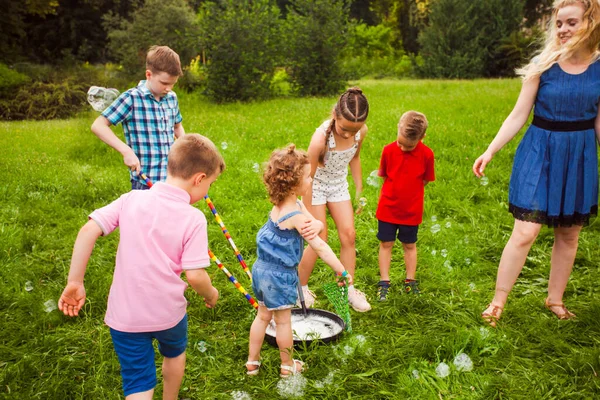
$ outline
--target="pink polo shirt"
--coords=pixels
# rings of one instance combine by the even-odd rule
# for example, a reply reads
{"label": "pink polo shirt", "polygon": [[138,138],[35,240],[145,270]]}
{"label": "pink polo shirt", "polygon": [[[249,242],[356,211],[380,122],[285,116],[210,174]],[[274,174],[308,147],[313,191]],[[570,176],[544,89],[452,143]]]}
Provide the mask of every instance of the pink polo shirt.
{"label": "pink polo shirt", "polygon": [[135,190],[125,194],[110,204],[93,212],[90,216],[100,227],[105,235],[120,227],[120,237],[113,280],[109,295],[105,323],[115,330],[126,332],[150,332],[168,329],[176,325],[185,315],[187,302],[184,295],[187,285],[180,277],[182,270],[204,268],[210,265],[208,253],[207,224],[204,213],[189,204],[190,196],[186,191],[165,183],[158,182],[149,190]]}

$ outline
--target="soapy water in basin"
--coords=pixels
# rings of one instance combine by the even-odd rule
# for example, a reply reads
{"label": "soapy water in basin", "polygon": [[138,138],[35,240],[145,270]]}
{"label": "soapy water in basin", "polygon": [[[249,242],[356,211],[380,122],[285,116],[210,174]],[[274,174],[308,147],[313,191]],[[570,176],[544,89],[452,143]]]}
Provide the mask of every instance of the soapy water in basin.
{"label": "soapy water in basin", "polygon": [[[294,340],[312,340],[330,338],[342,332],[343,328],[339,323],[327,317],[316,315],[310,315],[306,317],[304,315],[292,314],[291,319]],[[276,324],[272,319],[267,328],[266,333],[271,336],[276,337]]]}

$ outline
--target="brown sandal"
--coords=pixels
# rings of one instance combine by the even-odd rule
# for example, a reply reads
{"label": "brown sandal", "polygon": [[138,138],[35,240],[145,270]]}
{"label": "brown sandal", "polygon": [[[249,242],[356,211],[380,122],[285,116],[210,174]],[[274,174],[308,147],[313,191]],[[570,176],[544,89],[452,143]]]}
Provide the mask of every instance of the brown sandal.
{"label": "brown sandal", "polygon": [[[545,308],[546,308],[552,312],[559,320],[567,320],[572,319],[576,317],[576,315],[568,310],[564,304],[565,303],[560,303],[552,304],[548,302],[548,298],[546,298],[544,302]],[[559,307],[562,311],[562,313],[558,313],[553,310],[552,307]]]}
{"label": "brown sandal", "polygon": [[487,308],[492,307],[493,307],[490,313],[487,309],[481,315],[482,319],[488,324],[492,327],[495,328],[497,324],[498,319],[499,320],[503,310],[503,307],[497,306],[490,303]]}

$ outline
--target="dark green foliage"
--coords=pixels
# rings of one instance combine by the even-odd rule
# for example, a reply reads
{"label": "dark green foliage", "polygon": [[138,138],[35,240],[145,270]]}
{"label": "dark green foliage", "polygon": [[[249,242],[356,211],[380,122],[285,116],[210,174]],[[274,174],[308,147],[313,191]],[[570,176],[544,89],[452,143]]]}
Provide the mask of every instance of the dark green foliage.
{"label": "dark green foliage", "polygon": [[420,70],[421,74],[428,77],[445,78],[472,78],[484,76],[499,76],[506,73],[510,69],[504,60],[498,58],[495,52],[501,41],[519,28],[523,14],[523,0],[438,0],[433,3],[429,20],[429,26],[423,30],[419,38],[424,65]]}
{"label": "dark green foliage", "polygon": [[22,86],[30,81],[30,78],[26,75],[19,72],[5,65],[0,63],[0,97],[9,96],[13,91]]}
{"label": "dark green foliage", "polygon": [[146,0],[143,6],[133,12],[131,21],[122,19],[115,15],[107,15],[104,19],[104,25],[108,31],[109,43],[108,47],[110,52],[123,66],[127,72],[134,73],[142,71],[145,65],[145,59],[148,48],[153,45],[167,45],[180,55],[182,67],[188,64],[198,53],[199,46],[198,27],[195,14],[185,0]]}
{"label": "dark green foliage", "polygon": [[287,61],[290,71],[291,82],[297,93],[303,96],[328,95],[337,94],[345,85],[345,79],[341,66],[341,62],[347,38],[349,7],[345,0],[292,0],[288,12],[286,20]]}
{"label": "dark green foliage", "polygon": [[529,61],[536,50],[538,50],[542,43],[543,35],[542,31],[536,27],[530,31],[519,30],[512,33],[507,37],[503,38],[496,50],[496,55],[497,59],[502,60],[507,66],[503,69],[506,71],[503,75],[509,76],[514,69],[524,65]]}
{"label": "dark green foliage", "polygon": [[83,107],[86,101],[86,93],[84,87],[66,82],[56,84],[52,83],[46,83],[36,82],[31,85],[23,87],[17,92],[15,98],[5,99],[0,99],[0,120],[11,120],[30,119],[41,120],[59,118],[66,118],[72,116]]}
{"label": "dark green foliage", "polygon": [[281,39],[280,32],[279,9],[271,0],[224,0],[217,2],[206,2],[200,12],[200,21],[202,33],[201,40],[207,55],[207,81],[206,92],[210,98],[218,102],[243,101],[270,96],[270,84],[279,56]]}

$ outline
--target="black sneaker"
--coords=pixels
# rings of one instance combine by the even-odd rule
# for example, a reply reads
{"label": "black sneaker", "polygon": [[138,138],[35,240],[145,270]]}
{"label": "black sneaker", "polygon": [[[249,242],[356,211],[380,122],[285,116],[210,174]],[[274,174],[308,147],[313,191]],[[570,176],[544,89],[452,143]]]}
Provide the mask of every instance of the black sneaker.
{"label": "black sneaker", "polygon": [[378,284],[377,296],[380,302],[381,301],[385,301],[387,300],[387,296],[390,286],[391,285],[389,281],[380,281]]}
{"label": "black sneaker", "polygon": [[404,292],[407,294],[420,294],[420,290],[418,286],[419,282],[418,280],[412,280],[406,279],[404,282]]}

